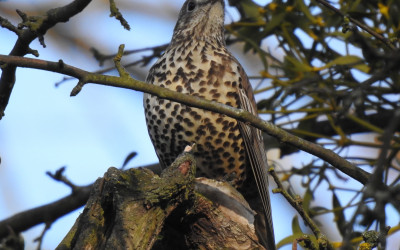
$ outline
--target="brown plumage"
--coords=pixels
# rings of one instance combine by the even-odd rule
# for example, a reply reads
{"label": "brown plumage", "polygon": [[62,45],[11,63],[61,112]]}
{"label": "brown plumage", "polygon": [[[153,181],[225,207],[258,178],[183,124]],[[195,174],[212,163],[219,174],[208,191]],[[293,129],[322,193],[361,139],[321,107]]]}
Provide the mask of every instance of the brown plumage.
{"label": "brown plumage", "polygon": [[[150,136],[163,168],[171,164],[183,150],[185,146],[195,143],[195,155],[197,162],[197,175],[215,179],[231,178],[233,184],[244,196],[252,208],[258,212],[256,227],[261,228],[258,233],[269,250],[275,249],[268,188],[267,169],[267,160],[260,131],[254,128],[236,120],[220,114],[191,107],[145,94],[144,99],[145,114]],[[240,64],[226,48],[224,37],[224,2],[220,0],[187,0],[181,9],[171,42],[165,52],[152,67],[146,80],[149,83],[174,90],[183,93],[204,98],[247,110],[256,115],[257,113],[253,92],[247,76]]]}

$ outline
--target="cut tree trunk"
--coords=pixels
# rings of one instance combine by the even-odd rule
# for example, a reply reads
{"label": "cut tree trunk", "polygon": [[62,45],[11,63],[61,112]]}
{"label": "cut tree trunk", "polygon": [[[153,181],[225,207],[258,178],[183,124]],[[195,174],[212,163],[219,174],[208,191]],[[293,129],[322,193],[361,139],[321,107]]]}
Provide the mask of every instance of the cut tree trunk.
{"label": "cut tree trunk", "polygon": [[254,230],[254,213],[239,193],[227,183],[220,182],[203,178],[194,178],[195,162],[193,156],[189,153],[184,153],[168,168],[159,176],[146,169],[132,169],[124,171],[111,167],[105,174],[103,178],[97,180],[82,214],[78,218],[72,228],[56,249],[203,249],[264,249],[259,243]]}

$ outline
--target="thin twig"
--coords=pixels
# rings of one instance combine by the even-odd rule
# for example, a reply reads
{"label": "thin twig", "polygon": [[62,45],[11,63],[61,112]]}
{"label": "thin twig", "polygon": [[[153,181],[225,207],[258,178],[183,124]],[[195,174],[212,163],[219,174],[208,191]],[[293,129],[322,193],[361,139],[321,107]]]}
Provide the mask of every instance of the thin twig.
{"label": "thin twig", "polygon": [[[1,221],[0,222],[0,239],[10,235],[15,238],[19,237],[19,233],[42,223],[54,222],[54,221],[68,213],[73,211],[84,205],[88,200],[93,184],[86,186],[75,186],[75,190],[69,195],[61,199],[42,206],[21,212]],[[157,164],[152,164],[150,165],[140,166],[150,170],[157,174],[161,174],[161,167]]]}
{"label": "thin twig", "polygon": [[121,13],[116,5],[115,0],[109,0],[110,4],[110,16],[115,18],[120,21],[121,25],[127,30],[130,30],[130,26],[126,20]]}
{"label": "thin twig", "polygon": [[303,200],[299,197],[298,198],[294,198],[286,191],[273,168],[269,168],[269,172],[273,178],[278,187],[272,191],[275,193],[281,193],[284,197],[290,204],[299,214],[305,222],[310,228],[320,244],[322,243],[328,245],[330,246],[325,249],[333,249],[330,242],[326,239],[326,237],[321,231],[311,218],[306,211],[304,211],[302,204]]}
{"label": "thin twig", "polygon": [[41,250],[42,249],[42,245],[44,237],[46,232],[50,229],[53,222],[46,222],[45,225],[45,227],[40,235],[40,236],[33,240],[36,242],[38,242],[37,250]]}
{"label": "thin twig", "polygon": [[[124,52],[124,56],[143,52],[148,51],[153,51],[153,53],[150,58],[153,58],[158,56],[162,53],[161,52],[165,50],[169,44],[165,44],[152,47],[140,48],[142,49],[126,50]],[[97,61],[98,60],[100,64],[100,67],[106,61],[114,58],[116,54],[112,54],[108,55],[103,54],[97,49],[92,47],[91,49],[90,49]],[[143,60],[145,64],[146,62],[146,57],[143,57],[142,62]],[[136,61],[139,62],[141,62],[140,61]]]}
{"label": "thin twig", "polygon": [[6,227],[11,227],[13,231],[18,233],[26,230],[32,227],[41,223],[45,223],[49,221],[54,221],[59,218],[71,212],[85,204],[89,197],[90,192],[92,185],[77,187],[76,191],[69,195],[57,201],[13,215],[13,216],[1,221],[0,222],[0,238],[7,236],[9,232]]}
{"label": "thin twig", "polygon": [[357,20],[345,14],[338,9],[333,6],[326,1],[324,0],[315,0],[330,9],[336,13],[344,17],[348,18],[351,22],[355,24],[367,32],[381,41],[392,50],[397,50],[397,48],[386,38],[376,32],[364,24]]}
{"label": "thin twig", "polygon": [[57,181],[59,181],[70,187],[72,190],[72,192],[76,192],[75,191],[78,187],[69,180],[68,179],[67,177],[63,175],[63,171],[64,172],[66,167],[61,167],[60,169],[55,172],[55,174],[50,173],[52,172],[47,172],[45,173],[53,179]]}
{"label": "thin twig", "polygon": [[[38,37],[40,41],[44,46],[44,40],[43,35],[51,28],[58,23],[63,22],[67,22],[73,16],[81,12],[93,0],[75,0],[70,3],[58,8],[51,9],[41,16],[36,16],[31,18],[20,11],[17,12],[23,19],[21,26],[28,27],[17,32],[16,32],[14,28],[7,24],[4,19],[0,20],[3,26],[4,25],[10,30],[14,32],[19,36],[10,54],[13,56],[23,56],[30,53],[38,57],[38,52],[29,47],[30,43]],[[8,104],[15,82],[16,67],[13,65],[6,65],[2,67],[2,71],[0,79],[0,121],[4,115],[5,110]]]}

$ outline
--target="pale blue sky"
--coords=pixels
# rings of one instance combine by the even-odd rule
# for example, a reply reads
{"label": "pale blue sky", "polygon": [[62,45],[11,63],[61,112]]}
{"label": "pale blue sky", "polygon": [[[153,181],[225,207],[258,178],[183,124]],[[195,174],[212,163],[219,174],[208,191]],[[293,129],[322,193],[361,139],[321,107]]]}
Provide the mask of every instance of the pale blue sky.
{"label": "pale blue sky", "polygon": [[[18,69],[16,84],[4,118],[0,121],[0,154],[2,161],[0,168],[0,206],[0,220],[19,212],[54,201],[70,193],[70,188],[47,177],[45,171],[55,171],[63,166],[67,166],[65,173],[71,181],[78,185],[86,185],[101,177],[110,166],[120,167],[127,154],[133,151],[138,152],[138,156],[131,162],[130,166],[137,166],[154,163],[157,159],[147,134],[142,106],[142,93],[103,86],[87,85],[77,97],[70,98],[69,93],[77,81],[68,81],[56,89],[53,85],[64,77],[58,74],[28,69]],[[163,44],[170,40],[176,19],[174,12],[178,13],[182,1],[177,1],[172,4],[168,1],[151,1],[153,7],[147,14],[135,13],[125,15],[132,28],[131,32],[124,30],[117,21],[108,17],[107,8],[103,12],[98,6],[88,7],[94,9],[87,18],[85,11],[65,24],[59,24],[69,32],[76,32],[86,39],[93,39],[95,47],[102,49],[106,53],[115,53],[121,43],[126,43],[126,49],[135,49]],[[39,51],[41,59],[56,61],[61,58],[67,63],[88,70],[97,70],[97,62],[91,58],[90,52],[83,52],[52,40],[50,36],[45,36],[47,48],[41,48],[36,39],[30,47]],[[44,249],[53,249],[70,228],[79,214],[79,210],[59,219],[46,234],[44,242]],[[7,30],[0,28],[0,54],[8,54],[14,44],[16,36]],[[24,233],[27,249],[34,249],[36,245],[31,241],[41,233],[43,224]],[[29,12],[30,1],[0,1],[0,10],[4,4]],[[51,6],[61,6],[70,1],[59,1]],[[141,1],[131,1],[132,6],[141,5]],[[46,1],[35,1],[39,4]],[[166,9],[169,4],[173,6]],[[124,9],[120,7],[123,14]]]}
{"label": "pale blue sky", "polygon": [[[45,171],[55,171],[63,166],[67,166],[65,174],[74,184],[83,185],[91,183],[103,175],[110,166],[120,167],[127,154],[135,150],[139,154],[128,166],[137,166],[155,163],[157,159],[147,134],[142,106],[142,93],[127,90],[95,85],[87,85],[77,97],[69,97],[70,92],[77,82],[69,81],[55,89],[54,84],[62,79],[61,75],[42,71],[18,68],[16,84],[4,118],[0,122],[0,155],[1,159],[0,172],[0,220],[19,212],[54,201],[69,194],[71,189],[47,177]],[[126,49],[136,49],[163,44],[170,40],[178,11],[183,1],[154,0],[150,1],[116,1],[132,28],[131,32],[124,30],[117,21],[108,17],[108,1],[99,1],[91,4],[85,12],[71,19],[68,23],[59,25],[68,32],[76,32],[85,40],[93,41],[94,46],[108,53],[115,53],[121,43],[126,44]],[[47,48],[43,49],[36,40],[32,43],[31,48],[39,50],[41,59],[55,61],[62,59],[67,63],[88,70],[98,70],[97,62],[93,59],[88,51],[84,52],[52,40],[50,36],[45,36]],[[289,234],[293,211],[278,195],[272,195],[273,208],[277,241]],[[53,249],[67,232],[79,214],[80,210],[63,217],[55,222],[45,236],[44,249]],[[12,33],[0,27],[0,54],[8,54],[17,37]],[[44,226],[40,225],[24,233],[27,249],[35,249],[36,245],[31,241],[39,235]],[[26,11],[32,8],[31,1],[15,0],[0,2],[0,10],[6,5]],[[53,7],[59,7],[71,1],[64,1],[37,0],[35,6],[45,2],[51,2]],[[129,12],[124,10],[124,6],[137,7],[139,12]],[[238,17],[234,10],[229,9],[230,17]],[[257,73],[260,68],[255,67],[252,73]],[[270,1],[258,1],[264,4]]]}

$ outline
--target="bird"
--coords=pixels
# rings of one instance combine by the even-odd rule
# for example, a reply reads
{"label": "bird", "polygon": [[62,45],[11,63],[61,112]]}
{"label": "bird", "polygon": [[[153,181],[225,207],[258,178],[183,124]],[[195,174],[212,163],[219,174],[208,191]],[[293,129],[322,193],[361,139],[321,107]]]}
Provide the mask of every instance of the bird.
{"label": "bird", "polygon": [[[257,211],[255,226],[260,229],[257,234],[262,244],[269,250],[276,249],[275,245],[268,184],[267,160],[261,131],[249,125],[219,113],[204,110],[157,97],[150,94],[144,94],[143,102],[146,121],[149,135],[154,147],[162,168],[168,167],[183,150],[186,146],[195,143],[196,175],[219,180],[230,179],[230,183],[241,192],[253,210]],[[239,61],[227,50],[224,34],[224,27],[225,5],[223,0],[186,0],[181,8],[171,41],[163,54],[150,69],[145,82],[189,95],[214,101],[245,110],[257,116],[257,109],[252,87],[244,70]]]}

